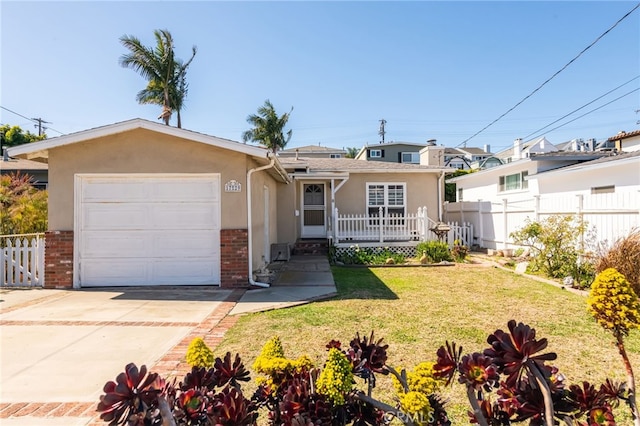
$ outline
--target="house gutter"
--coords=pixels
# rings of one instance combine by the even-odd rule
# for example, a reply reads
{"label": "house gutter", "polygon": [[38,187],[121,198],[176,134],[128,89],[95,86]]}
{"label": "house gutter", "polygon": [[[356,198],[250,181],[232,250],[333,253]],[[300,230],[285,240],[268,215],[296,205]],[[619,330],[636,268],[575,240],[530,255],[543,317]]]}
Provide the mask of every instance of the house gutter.
{"label": "house gutter", "polygon": [[275,157],[272,157],[268,154],[271,159],[270,163],[267,165],[251,169],[247,171],[247,222],[248,226],[247,230],[248,236],[248,281],[250,285],[266,288],[270,287],[270,283],[258,282],[253,279],[252,238],[252,206],[251,197],[252,193],[251,176],[253,173],[275,167]]}
{"label": "house gutter", "polygon": [[442,170],[439,178],[438,179],[438,221],[442,223],[442,214],[443,207],[444,179],[446,171]]}

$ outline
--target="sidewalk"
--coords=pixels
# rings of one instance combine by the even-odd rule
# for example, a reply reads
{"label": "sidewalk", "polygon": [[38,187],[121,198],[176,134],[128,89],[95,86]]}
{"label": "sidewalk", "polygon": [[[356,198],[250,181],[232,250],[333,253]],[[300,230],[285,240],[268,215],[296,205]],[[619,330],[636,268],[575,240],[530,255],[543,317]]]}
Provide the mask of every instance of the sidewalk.
{"label": "sidewalk", "polygon": [[0,426],[104,425],[98,419],[95,410],[104,384],[122,371],[128,362],[144,365],[166,377],[180,377],[191,369],[183,360],[188,345],[194,337],[203,337],[209,347],[216,347],[242,314],[286,307],[333,296],[336,290],[327,260],[323,257],[310,257],[299,259],[295,257],[281,265],[277,280],[270,288],[227,290],[211,287],[106,288],[86,290],[0,289]]}

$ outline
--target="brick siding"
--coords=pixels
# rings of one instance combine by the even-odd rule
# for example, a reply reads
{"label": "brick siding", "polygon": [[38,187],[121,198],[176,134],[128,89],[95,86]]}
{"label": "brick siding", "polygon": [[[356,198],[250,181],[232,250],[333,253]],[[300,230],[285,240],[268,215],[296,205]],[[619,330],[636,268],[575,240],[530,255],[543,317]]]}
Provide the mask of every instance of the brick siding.
{"label": "brick siding", "polygon": [[49,231],[45,233],[45,275],[44,288],[62,288],[69,289],[73,287],[73,248],[74,238],[73,231]]}
{"label": "brick siding", "polygon": [[220,233],[221,276],[221,288],[227,288],[248,287],[248,233],[247,229],[222,229]]}

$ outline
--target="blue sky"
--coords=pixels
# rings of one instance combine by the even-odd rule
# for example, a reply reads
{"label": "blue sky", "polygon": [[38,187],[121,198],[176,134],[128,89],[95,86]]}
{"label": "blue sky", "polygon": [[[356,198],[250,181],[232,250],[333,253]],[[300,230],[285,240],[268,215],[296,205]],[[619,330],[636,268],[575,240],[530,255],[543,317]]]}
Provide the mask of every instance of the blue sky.
{"label": "blue sky", "polygon": [[[147,84],[135,71],[120,67],[117,60],[125,51],[118,40],[123,34],[135,35],[147,45],[153,45],[153,29],[166,28],[173,34],[177,56],[186,60],[193,44],[199,51],[187,74],[189,90],[182,127],[237,141],[249,126],[245,119],[269,98],[280,113],[294,107],[289,124],[294,133],[288,148],[312,144],[341,148],[379,142],[379,119],[386,119],[386,141],[424,142],[431,138],[446,146],[457,146],[511,108],[561,68],[635,6],[637,1],[541,1],[305,2],[168,2],[160,1],[96,2],[0,1],[1,47],[0,105],[27,117],[40,117],[50,122],[49,137],[139,117],[156,121],[160,108],[136,103],[135,94]],[[490,145],[494,153],[634,78],[631,82],[549,128],[550,129],[640,87],[640,9],[636,10],[543,88],[502,119],[467,142],[467,146]],[[640,129],[640,92],[635,92],[555,131],[541,132],[554,144],[577,138],[605,139],[621,130]],[[33,123],[1,108],[0,121],[35,131]]]}

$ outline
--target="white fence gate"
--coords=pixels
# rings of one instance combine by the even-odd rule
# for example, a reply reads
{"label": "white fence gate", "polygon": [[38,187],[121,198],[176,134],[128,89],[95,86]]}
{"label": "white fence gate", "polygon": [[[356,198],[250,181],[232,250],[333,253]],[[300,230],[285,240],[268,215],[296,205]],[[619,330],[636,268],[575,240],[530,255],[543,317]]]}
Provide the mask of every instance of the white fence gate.
{"label": "white fence gate", "polygon": [[44,283],[44,234],[24,234],[20,235],[8,235],[0,236],[0,285],[4,287],[42,287]]}
{"label": "white fence gate", "polygon": [[499,249],[514,248],[513,242],[508,235],[521,228],[528,221],[539,221],[553,215],[572,215],[586,222],[589,232],[595,235],[595,243],[610,244],[627,235],[635,228],[640,228],[640,193],[636,192],[620,193],[563,195],[544,195],[522,200],[513,201],[506,199],[499,201],[465,201],[445,204],[445,220],[450,221],[465,221],[473,224],[474,233],[473,238],[474,245],[486,248]]}

